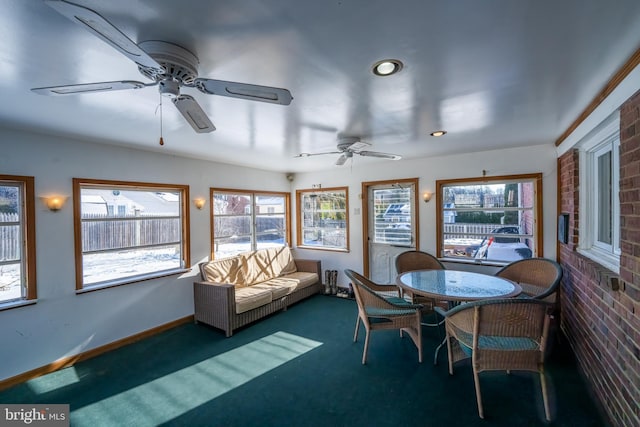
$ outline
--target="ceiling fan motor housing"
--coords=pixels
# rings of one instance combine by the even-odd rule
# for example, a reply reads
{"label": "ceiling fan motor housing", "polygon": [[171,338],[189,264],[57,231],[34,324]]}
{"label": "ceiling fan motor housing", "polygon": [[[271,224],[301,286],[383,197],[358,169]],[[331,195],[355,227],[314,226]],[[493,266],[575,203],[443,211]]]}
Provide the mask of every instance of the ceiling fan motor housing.
{"label": "ceiling fan motor housing", "polygon": [[350,151],[357,152],[361,150],[370,146],[372,144],[365,142],[361,141],[359,137],[344,137],[339,140],[337,147],[339,151]]}
{"label": "ceiling fan motor housing", "polygon": [[158,74],[152,69],[141,66],[138,67],[140,73],[146,77],[157,82],[169,80],[175,80],[179,85],[191,85],[198,76],[197,72],[198,58],[192,53],[186,49],[178,45],[162,41],[155,40],[141,42],[137,45],[162,66],[165,71],[164,75]]}

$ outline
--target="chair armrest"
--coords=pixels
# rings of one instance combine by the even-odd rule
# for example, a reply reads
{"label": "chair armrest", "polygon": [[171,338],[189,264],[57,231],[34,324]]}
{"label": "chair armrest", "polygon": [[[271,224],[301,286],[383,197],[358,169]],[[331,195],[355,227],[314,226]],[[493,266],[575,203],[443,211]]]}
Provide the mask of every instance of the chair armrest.
{"label": "chair armrest", "polygon": [[214,306],[225,311],[229,311],[235,314],[235,286],[227,283],[217,283],[205,281],[194,282],[194,301],[197,312],[199,308],[210,308]]}
{"label": "chair armrest", "polygon": [[377,284],[373,282],[367,283],[367,285],[370,289],[371,289],[377,292],[397,292],[400,297],[401,294],[401,290],[397,285],[385,284]]}
{"label": "chair armrest", "polygon": [[321,276],[321,260],[301,259],[294,259],[296,266],[297,271],[315,273],[318,275],[319,281]]}

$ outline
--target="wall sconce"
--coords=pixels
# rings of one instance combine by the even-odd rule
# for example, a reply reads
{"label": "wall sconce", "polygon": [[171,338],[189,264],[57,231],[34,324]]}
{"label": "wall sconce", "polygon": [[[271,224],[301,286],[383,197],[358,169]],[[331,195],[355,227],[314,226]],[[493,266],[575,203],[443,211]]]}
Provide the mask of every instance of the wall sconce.
{"label": "wall sconce", "polygon": [[427,203],[431,200],[432,195],[433,194],[429,192],[425,192],[423,195],[423,200],[426,204]]}
{"label": "wall sconce", "polygon": [[206,200],[203,198],[195,198],[194,201],[194,203],[196,207],[198,210],[202,210],[204,207],[206,203]]}
{"label": "wall sconce", "polygon": [[53,196],[45,196],[41,198],[44,203],[49,210],[55,212],[61,210],[67,198],[66,196],[59,196],[55,195]]}

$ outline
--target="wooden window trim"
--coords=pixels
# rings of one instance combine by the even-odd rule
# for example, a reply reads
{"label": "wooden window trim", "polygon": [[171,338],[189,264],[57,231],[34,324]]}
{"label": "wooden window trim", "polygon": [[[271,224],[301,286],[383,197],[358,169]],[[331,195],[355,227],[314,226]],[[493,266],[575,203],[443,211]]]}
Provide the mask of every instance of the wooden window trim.
{"label": "wooden window trim", "polygon": [[[191,265],[190,254],[190,198],[188,185],[151,183],[128,181],[72,178],[73,192],[74,242],[75,259],[76,291],[81,292],[103,289],[126,284],[136,283],[169,275],[167,272],[151,273],[144,275],[144,281],[137,277],[126,278],[112,281],[107,284],[83,287],[83,259],[81,230],[82,226],[81,209],[81,190],[83,186],[93,187],[97,188],[102,187],[109,188],[120,187],[132,190],[157,190],[178,191],[182,193],[182,202],[180,208],[182,240],[182,258],[186,267]],[[175,271],[188,271],[188,268],[181,268]]]}
{"label": "wooden window trim", "polygon": [[[312,189],[300,189],[296,190],[296,246],[302,248],[312,250],[320,250],[338,252],[350,252],[349,225],[349,189],[347,185],[342,187],[335,187]],[[339,191],[345,191],[345,217],[346,221],[345,238],[345,248],[333,248],[309,246],[303,244],[301,236],[302,236],[302,205],[301,201],[303,194],[307,193],[330,192],[336,192]]]}
{"label": "wooden window trim", "polygon": [[215,259],[215,246],[214,237],[215,233],[214,224],[214,194],[217,193],[244,194],[253,196],[255,201],[255,196],[272,196],[284,197],[285,201],[285,225],[286,223],[285,244],[291,248],[291,198],[290,193],[286,192],[253,190],[241,189],[223,188],[211,187],[210,190],[210,240],[211,244],[210,249],[210,258],[211,260]]}
{"label": "wooden window trim", "polygon": [[36,233],[35,210],[35,178],[31,176],[5,175],[0,175],[0,181],[10,181],[22,183],[23,189],[23,206],[22,210],[24,225],[23,231],[24,235],[24,245],[26,245],[23,255],[26,259],[22,262],[27,263],[24,271],[26,275],[25,282],[26,280],[27,293],[25,297],[22,301],[15,304],[8,304],[0,309],[11,308],[25,305],[25,301],[36,300],[37,296],[36,263]]}
{"label": "wooden window trim", "polygon": [[[534,211],[536,216],[535,245],[535,255],[538,257],[543,257],[543,214],[542,173],[534,173],[530,174],[524,174],[462,178],[440,180],[436,180],[436,252],[440,258],[444,251],[443,242],[443,216],[442,197],[443,187],[458,184],[479,184],[495,182],[500,182],[533,181],[535,185],[534,187],[536,204]],[[451,259],[452,262],[467,262],[463,259],[457,260]],[[495,264],[490,261],[480,262],[489,265]],[[470,260],[473,262],[478,262],[478,260]]]}

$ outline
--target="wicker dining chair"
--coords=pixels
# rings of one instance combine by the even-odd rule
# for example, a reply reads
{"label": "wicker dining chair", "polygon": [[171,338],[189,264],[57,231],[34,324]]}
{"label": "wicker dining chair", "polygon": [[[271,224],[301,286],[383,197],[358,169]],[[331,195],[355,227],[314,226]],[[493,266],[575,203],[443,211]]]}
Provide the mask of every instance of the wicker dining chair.
{"label": "wicker dining chair", "polygon": [[523,290],[521,295],[552,303],[557,310],[559,298],[558,290],[563,274],[562,267],[556,262],[552,260],[544,258],[529,258],[516,261],[502,268],[495,275],[512,281],[519,284]]}
{"label": "wicker dining chair", "polygon": [[445,323],[447,338],[449,372],[452,376],[454,364],[461,360],[471,358],[479,417],[484,418],[479,378],[479,372],[501,370],[508,371],[515,370],[539,372],[546,420],[550,420],[550,410],[544,368],[544,357],[549,331],[551,304],[540,300],[516,299],[481,300],[460,305],[445,313]]}
{"label": "wicker dining chair", "polygon": [[402,338],[404,331],[408,334],[418,349],[418,357],[420,364],[422,360],[422,346],[421,313],[422,305],[412,304],[407,301],[397,297],[385,298],[368,286],[376,284],[361,275],[347,268],[344,273],[352,280],[352,284],[358,309],[358,316],[354,336],[354,342],[357,341],[360,323],[364,325],[366,333],[362,360],[362,364],[366,363],[370,333],[375,330],[398,329]]}
{"label": "wicker dining chair", "polygon": [[[412,250],[401,253],[396,257],[395,264],[397,275],[408,271],[425,270],[443,270],[447,268],[433,255],[423,251]],[[424,305],[426,312],[432,311],[437,305],[444,309],[448,307],[446,302],[439,302],[432,299],[413,294],[405,290],[405,292],[412,302]]]}

